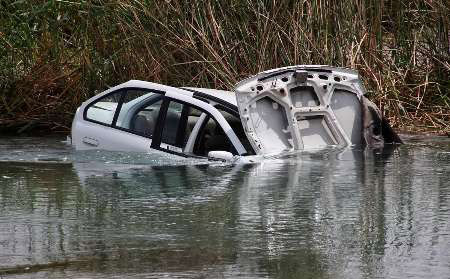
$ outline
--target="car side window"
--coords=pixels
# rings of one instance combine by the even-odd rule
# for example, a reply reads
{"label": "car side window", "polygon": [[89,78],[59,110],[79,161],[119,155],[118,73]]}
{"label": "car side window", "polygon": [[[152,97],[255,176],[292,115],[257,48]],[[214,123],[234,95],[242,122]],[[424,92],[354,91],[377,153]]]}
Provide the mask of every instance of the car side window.
{"label": "car side window", "polygon": [[162,127],[161,142],[161,148],[181,153],[183,152],[188,154],[192,154],[190,146],[187,146],[190,137],[194,130],[194,128],[199,120],[202,112],[196,108],[187,104],[183,104],[172,100],[169,104],[167,110]]}
{"label": "car side window", "polygon": [[179,147],[181,143],[177,142],[177,136],[179,132],[180,120],[181,119],[184,105],[178,102],[170,101],[165,118],[165,122],[163,128],[161,142],[165,143]]}
{"label": "car side window", "polygon": [[196,141],[194,149],[194,154],[200,156],[207,156],[210,151],[228,151],[235,155],[238,155],[238,153],[218,122],[212,117],[208,117],[199,134]]}
{"label": "car side window", "polygon": [[152,137],[158,119],[160,108],[162,104],[162,98],[159,98],[152,100],[153,102],[147,104],[136,112],[131,119],[129,127],[130,131],[139,135],[148,137]]}
{"label": "car side window", "polygon": [[110,94],[106,96],[101,98],[94,103],[89,106],[86,112],[86,118],[93,121],[108,125],[112,125],[115,113],[121,98],[123,92],[115,92],[117,93]]}
{"label": "car side window", "polygon": [[143,136],[151,137],[156,123],[162,101],[162,95],[154,93],[147,89],[121,89],[121,90],[105,96],[89,105],[86,111],[86,119],[103,124],[109,125],[119,129],[124,130]]}
{"label": "car side window", "polygon": [[127,90],[123,98],[123,100],[117,120],[116,127],[123,129],[142,136],[151,137],[155,128],[159,113],[160,108],[162,104],[162,95],[139,89]]}

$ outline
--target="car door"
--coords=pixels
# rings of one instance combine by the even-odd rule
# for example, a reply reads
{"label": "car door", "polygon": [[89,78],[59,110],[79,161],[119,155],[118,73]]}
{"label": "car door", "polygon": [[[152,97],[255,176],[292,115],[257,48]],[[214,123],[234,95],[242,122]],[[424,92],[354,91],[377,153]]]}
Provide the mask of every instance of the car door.
{"label": "car door", "polygon": [[242,155],[247,153],[245,149],[230,126],[216,108],[202,101],[185,97],[181,100],[176,98],[176,96],[164,97],[164,101],[161,107],[159,121],[156,126],[151,148],[186,157],[206,157],[209,151],[227,151],[237,155]]}
{"label": "car door", "polygon": [[88,104],[84,109],[83,118],[84,120],[76,125],[75,130],[72,134],[76,136],[76,141],[81,143],[76,149],[101,149],[117,151],[135,151],[148,152],[152,141],[153,133],[158,118],[164,92],[145,88],[121,88],[98,98]]}
{"label": "car door", "polygon": [[209,151],[222,150],[242,155],[247,153],[231,127],[218,110],[206,102],[192,97],[192,93],[164,87],[167,91],[154,90],[147,88],[123,88],[103,95],[88,103],[84,108],[83,119],[79,124],[77,120],[73,130],[74,142],[82,142],[81,147],[77,145],[77,149],[103,149],[117,151],[149,151],[150,147],[154,149],[186,157],[190,156],[197,157],[207,156]]}

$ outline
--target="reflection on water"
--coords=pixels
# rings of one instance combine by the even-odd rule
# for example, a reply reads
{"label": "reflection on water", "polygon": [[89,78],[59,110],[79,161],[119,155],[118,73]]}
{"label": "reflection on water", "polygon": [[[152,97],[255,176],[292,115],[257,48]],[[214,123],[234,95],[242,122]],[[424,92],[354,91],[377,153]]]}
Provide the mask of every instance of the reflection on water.
{"label": "reflection on water", "polygon": [[[287,158],[246,165],[228,165],[185,162],[170,166],[161,163],[161,158],[155,160],[152,154],[96,154],[77,154],[52,139],[45,141],[0,140],[0,227],[0,274],[5,278],[152,278],[383,278],[449,278],[450,272],[450,141],[445,139],[413,141],[394,150],[375,151],[329,150],[293,155]],[[59,159],[59,163],[29,163],[37,156]]]}

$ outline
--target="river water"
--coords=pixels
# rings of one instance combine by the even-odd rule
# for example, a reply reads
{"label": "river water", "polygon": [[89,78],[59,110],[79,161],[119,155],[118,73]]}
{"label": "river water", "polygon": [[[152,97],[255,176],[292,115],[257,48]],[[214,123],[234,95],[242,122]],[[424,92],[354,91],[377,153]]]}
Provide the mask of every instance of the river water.
{"label": "river water", "polygon": [[258,163],[238,165],[181,159],[156,154],[141,154],[97,151],[75,152],[58,138],[0,138],[0,278],[450,278],[450,138],[407,138],[406,144],[394,149],[372,151],[330,149],[312,152],[304,152],[281,159],[269,159]]}

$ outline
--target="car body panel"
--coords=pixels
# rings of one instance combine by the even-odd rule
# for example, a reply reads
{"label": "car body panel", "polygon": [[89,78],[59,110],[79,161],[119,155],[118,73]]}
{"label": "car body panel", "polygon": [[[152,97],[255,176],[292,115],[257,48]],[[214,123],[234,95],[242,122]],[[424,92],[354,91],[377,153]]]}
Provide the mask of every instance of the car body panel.
{"label": "car body panel", "polygon": [[[72,126],[72,143],[76,149],[101,149],[123,151],[130,151],[147,152],[152,148],[184,156],[194,156],[193,151],[197,136],[207,120],[212,117],[224,132],[238,154],[246,154],[247,151],[225,118],[214,106],[214,101],[206,102],[193,96],[194,92],[178,88],[142,81],[132,80],[105,91],[84,102],[77,110]],[[175,102],[199,109],[204,112],[197,121],[187,140],[186,146],[182,148],[166,142],[159,142],[155,145],[152,138],[133,133],[129,130],[131,120],[138,110],[159,94],[164,102]],[[116,104],[103,101],[107,96],[126,94],[127,90],[138,90],[151,92],[127,103],[120,101]],[[214,90],[210,89],[205,94],[211,95]],[[227,103],[230,98],[226,97],[223,101]],[[155,122],[165,121],[158,118]],[[224,90],[218,94],[224,94]]]}
{"label": "car body panel", "polygon": [[356,71],[328,66],[308,65],[300,65],[271,70],[260,73],[238,83],[235,89],[241,119],[250,141],[257,154],[277,153],[286,151],[325,147],[331,145],[345,146],[361,144],[362,123],[360,101],[365,92],[358,75]]}

